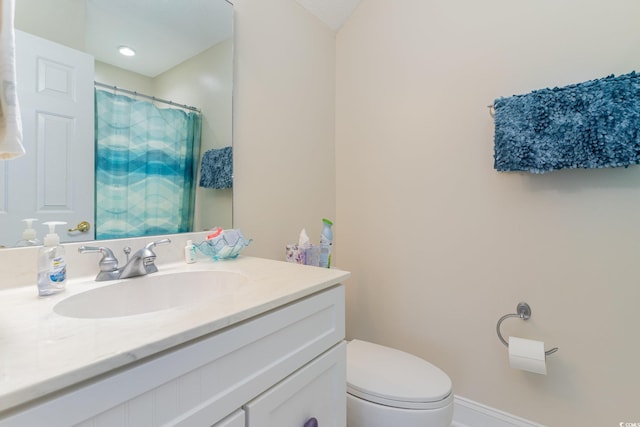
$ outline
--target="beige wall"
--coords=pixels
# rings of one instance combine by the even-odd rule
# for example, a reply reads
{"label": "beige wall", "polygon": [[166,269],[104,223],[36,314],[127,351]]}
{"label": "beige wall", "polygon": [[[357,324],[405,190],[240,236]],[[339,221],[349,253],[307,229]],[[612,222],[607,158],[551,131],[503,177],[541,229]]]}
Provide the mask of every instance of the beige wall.
{"label": "beige wall", "polygon": [[323,217],[333,218],[335,214],[334,106],[335,98],[335,33],[292,0],[271,0],[267,1],[235,0],[235,33],[234,152],[234,225],[242,229],[246,236],[255,239],[245,253],[276,259],[284,259],[284,245],[289,242],[296,242],[301,229],[305,226],[312,240],[318,241]]}
{"label": "beige wall", "polygon": [[96,60],[95,63],[95,81],[144,94],[153,95],[154,93],[154,81],[152,78],[133,72]]}
{"label": "beige wall", "polygon": [[85,15],[86,11],[85,0],[58,0],[54,1],[40,0],[15,0],[15,28],[79,50],[84,51],[85,47]]}
{"label": "beige wall", "polygon": [[[423,356],[450,373],[457,395],[551,426],[616,426],[623,421],[639,421],[640,287],[637,268],[640,257],[640,167],[598,170],[571,170],[539,175],[493,171],[493,123],[487,108],[495,98],[640,69],[640,3],[634,0],[534,1],[489,0],[481,2],[364,0],[337,36],[336,166],[337,170],[336,250],[342,267],[354,273],[348,284],[348,335],[394,346]],[[504,334],[543,340],[561,350],[549,358],[547,377],[509,369],[506,349],[496,338],[495,325],[501,315],[513,312],[521,299],[530,303],[534,315],[527,323],[514,318],[504,323]]]}

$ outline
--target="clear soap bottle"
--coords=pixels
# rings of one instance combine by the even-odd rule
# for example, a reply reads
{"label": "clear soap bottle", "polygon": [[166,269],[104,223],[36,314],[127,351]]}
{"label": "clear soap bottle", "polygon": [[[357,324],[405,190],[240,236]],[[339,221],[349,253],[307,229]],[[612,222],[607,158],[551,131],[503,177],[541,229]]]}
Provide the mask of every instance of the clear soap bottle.
{"label": "clear soap bottle", "polygon": [[66,270],[65,251],[64,247],[60,245],[60,238],[55,232],[55,226],[67,224],[64,222],[46,222],[42,224],[49,226],[49,232],[44,239],[44,246],[39,249],[38,256],[38,268],[37,283],[39,295],[44,296],[55,294],[61,292],[65,289],[66,281]]}
{"label": "clear soap bottle", "polygon": [[22,235],[22,239],[16,243],[15,247],[40,246],[42,243],[37,237],[35,229],[31,228],[34,221],[38,220],[34,218],[28,218],[21,220],[26,223],[26,227]]}

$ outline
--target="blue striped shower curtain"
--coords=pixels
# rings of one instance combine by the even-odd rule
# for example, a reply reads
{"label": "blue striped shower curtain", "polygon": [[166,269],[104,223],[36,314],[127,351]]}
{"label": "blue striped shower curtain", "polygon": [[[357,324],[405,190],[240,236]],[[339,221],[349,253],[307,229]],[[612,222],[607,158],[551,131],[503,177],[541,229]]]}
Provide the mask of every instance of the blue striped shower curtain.
{"label": "blue striped shower curtain", "polygon": [[199,114],[176,109],[160,109],[151,103],[96,89],[95,103],[96,165],[96,214],[95,223],[96,239],[105,239],[175,233],[192,231],[197,165],[200,148],[201,118]]}

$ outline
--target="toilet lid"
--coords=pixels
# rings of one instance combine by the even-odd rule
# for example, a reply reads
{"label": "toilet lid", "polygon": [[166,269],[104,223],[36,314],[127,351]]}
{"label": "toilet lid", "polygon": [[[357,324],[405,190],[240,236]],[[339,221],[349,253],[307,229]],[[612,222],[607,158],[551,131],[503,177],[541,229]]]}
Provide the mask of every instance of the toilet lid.
{"label": "toilet lid", "polygon": [[352,340],[347,344],[347,392],[353,395],[372,402],[400,408],[417,409],[430,409],[442,407],[450,403],[453,398],[451,380],[443,371],[421,358],[398,350],[364,341]]}

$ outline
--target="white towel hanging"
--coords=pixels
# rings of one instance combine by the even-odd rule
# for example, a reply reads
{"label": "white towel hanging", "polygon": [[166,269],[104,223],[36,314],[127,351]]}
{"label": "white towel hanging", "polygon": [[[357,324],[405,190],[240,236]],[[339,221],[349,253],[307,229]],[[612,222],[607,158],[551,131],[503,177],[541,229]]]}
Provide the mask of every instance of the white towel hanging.
{"label": "white towel hanging", "polygon": [[0,0],[0,12],[1,16],[0,27],[0,160],[6,160],[16,158],[26,153],[22,144],[22,124],[16,90],[15,40],[14,21],[15,0]]}

